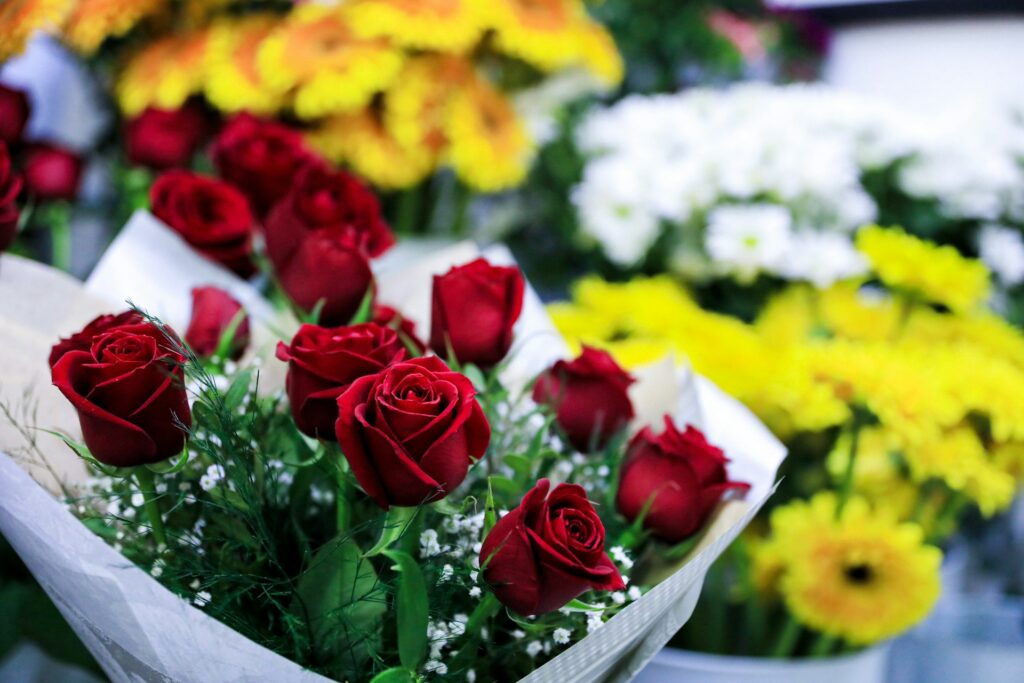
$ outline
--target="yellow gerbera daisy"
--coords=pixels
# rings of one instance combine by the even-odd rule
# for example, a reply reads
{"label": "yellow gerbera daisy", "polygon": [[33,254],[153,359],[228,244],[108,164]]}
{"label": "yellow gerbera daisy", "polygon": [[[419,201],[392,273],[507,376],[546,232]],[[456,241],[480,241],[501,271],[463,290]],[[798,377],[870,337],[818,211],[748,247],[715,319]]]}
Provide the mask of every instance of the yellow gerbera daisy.
{"label": "yellow gerbera daisy", "polygon": [[263,81],[256,65],[257,55],[262,42],[278,24],[278,18],[273,15],[250,15],[239,20],[225,19],[217,22],[211,27],[208,49],[206,55],[206,74],[205,90],[208,100],[217,108],[226,112],[248,111],[257,114],[269,114],[281,108],[286,98],[280,93],[269,89]]}
{"label": "yellow gerbera daisy", "polygon": [[122,36],[134,27],[141,19],[154,13],[165,4],[165,0],[78,0],[74,8],[67,17],[62,30],[63,41],[77,52],[86,55],[92,55],[107,38]]}
{"label": "yellow gerbera daisy", "polygon": [[885,284],[896,289],[908,290],[932,302],[942,304],[956,312],[963,312],[976,307],[988,297],[990,284],[989,271],[980,261],[963,257],[952,246],[939,246],[910,235],[899,229],[888,229],[877,226],[871,226],[861,230],[856,237],[857,248],[867,257],[873,269]]}
{"label": "yellow gerbera daisy", "polygon": [[204,62],[208,36],[206,31],[169,36],[150,43],[130,58],[119,75],[115,87],[116,98],[123,112],[130,117],[138,114],[150,106],[166,109],[177,109],[191,96],[201,90],[204,78]]}
{"label": "yellow gerbera daisy", "polygon": [[833,493],[819,493],[810,502],[796,501],[776,510],[771,518],[774,541],[781,546],[787,567],[779,585],[787,607],[799,621],[826,634],[842,638],[855,645],[867,645],[901,633],[924,618],[939,596],[941,551],[924,543],[921,529],[917,524],[900,523],[873,513],[863,499],[853,498],[848,501],[839,520],[835,520],[837,499]]}
{"label": "yellow gerbera daisy", "polygon": [[523,122],[505,95],[477,76],[452,96],[445,118],[444,133],[449,143],[448,160],[462,180],[473,189],[483,192],[492,192],[511,188],[523,181],[528,171],[534,148],[534,144]]}
{"label": "yellow gerbera daisy", "polygon": [[378,107],[371,107],[359,112],[334,115],[324,120],[322,124],[308,134],[307,138],[311,146],[327,158],[338,163],[346,163],[359,175],[380,188],[391,189],[405,188],[417,184],[434,170],[434,157],[424,148],[412,148],[401,145],[391,136],[382,122]]}
{"label": "yellow gerbera daisy", "polygon": [[614,87],[622,82],[625,71],[625,66],[622,58],[610,33],[600,23],[590,20],[585,20],[578,29],[578,37],[581,61],[584,67],[605,87]]}
{"label": "yellow gerbera daisy", "polygon": [[487,5],[486,21],[495,31],[495,46],[503,52],[527,62],[545,71],[555,70],[580,60],[581,54],[582,22],[586,21],[586,13],[581,0],[491,0]]}
{"label": "yellow gerbera daisy", "polygon": [[0,63],[22,52],[27,41],[36,31],[50,29],[58,25],[70,7],[71,0],[4,0],[0,5]]}
{"label": "yellow gerbera daisy", "polygon": [[449,52],[465,52],[475,45],[483,33],[481,6],[487,0],[351,0],[343,6],[344,14],[355,33],[364,38],[388,38],[394,43],[408,48]]}
{"label": "yellow gerbera daisy", "polygon": [[461,58],[437,55],[424,55],[412,58],[407,62],[395,84],[388,90],[384,103],[384,122],[389,132],[399,144],[409,148],[428,150],[433,156],[440,156],[448,144],[443,127],[449,103],[454,93],[472,77],[472,65]]}
{"label": "yellow gerbera daisy", "polygon": [[357,110],[367,105],[375,94],[387,88],[399,74],[404,57],[384,39],[365,39],[357,37],[339,10],[315,4],[306,4],[296,8],[288,17],[261,45],[257,58],[259,72],[265,83],[274,91],[282,94],[294,90],[294,109],[299,118],[310,119],[336,113]]}

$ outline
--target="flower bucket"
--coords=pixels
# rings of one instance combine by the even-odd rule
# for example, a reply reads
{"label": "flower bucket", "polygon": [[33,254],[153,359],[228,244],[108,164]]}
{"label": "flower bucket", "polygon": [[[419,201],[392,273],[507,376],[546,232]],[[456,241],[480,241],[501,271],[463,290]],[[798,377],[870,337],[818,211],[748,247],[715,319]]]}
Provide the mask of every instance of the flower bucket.
{"label": "flower bucket", "polygon": [[851,655],[816,659],[788,660],[703,654],[671,648],[662,649],[634,679],[636,683],[791,683],[885,683],[889,647],[884,645]]}

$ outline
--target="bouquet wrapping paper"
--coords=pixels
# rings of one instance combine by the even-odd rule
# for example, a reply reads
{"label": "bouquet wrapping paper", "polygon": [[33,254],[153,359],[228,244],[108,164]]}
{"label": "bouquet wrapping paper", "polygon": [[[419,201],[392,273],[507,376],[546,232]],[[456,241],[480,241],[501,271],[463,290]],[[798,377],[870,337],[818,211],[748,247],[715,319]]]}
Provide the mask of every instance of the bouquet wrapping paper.
{"label": "bouquet wrapping paper", "polygon": [[[85,467],[55,436],[5,424],[0,429],[0,528],[113,681],[323,681],[328,680],[250,641],[170,592],[87,529],[54,495],[86,477]],[[0,398],[10,407],[24,406],[40,428],[79,433],[73,412],[49,384],[46,356],[56,337],[74,332],[100,312],[122,309],[127,299],[179,329],[188,324],[191,287],[212,284],[226,288],[248,308],[254,323],[253,353],[270,360],[275,337],[290,335],[297,322],[265,302],[256,289],[195,254],[148,213],[139,212],[119,236],[84,287],[55,271],[6,255],[0,265],[0,351]],[[640,371],[634,394],[639,421],[651,421],[668,412],[703,429],[732,459],[732,477],[753,484],[745,501],[726,501],[715,511],[696,549],[644,597],[522,680],[571,682],[626,681],[636,674],[692,614],[707,570],[768,498],[785,449],[751,413],[704,378],[665,362]],[[431,276],[482,254],[472,243],[426,247],[414,244],[397,248],[378,264],[378,299],[398,308],[425,333],[429,324]],[[510,387],[521,387],[567,351],[535,292],[529,289],[503,381]],[[261,384],[272,390],[283,386],[283,371],[267,359],[262,364]],[[482,252],[493,262],[511,262],[513,256],[501,246]]]}

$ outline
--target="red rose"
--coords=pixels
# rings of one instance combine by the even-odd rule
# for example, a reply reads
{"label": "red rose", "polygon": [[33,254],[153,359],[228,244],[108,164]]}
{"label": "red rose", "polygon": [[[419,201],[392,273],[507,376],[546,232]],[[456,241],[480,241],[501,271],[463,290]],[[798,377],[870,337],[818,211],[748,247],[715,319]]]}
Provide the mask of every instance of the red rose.
{"label": "red rose", "polygon": [[319,162],[310,162],[300,171],[286,196],[279,201],[267,218],[265,226],[267,252],[283,289],[298,306],[310,312],[322,300],[321,325],[346,324],[358,309],[372,281],[369,258],[379,256],[394,243],[393,235],[381,216],[379,204],[373,194],[348,173],[331,169]]}
{"label": "red rose", "polygon": [[338,416],[338,397],[358,378],[375,374],[394,362],[403,360],[407,354],[395,330],[372,323],[366,323],[347,327],[327,328],[308,324],[302,326],[289,345],[278,343],[277,358],[289,363],[286,388],[296,424],[302,432],[315,438],[336,440],[335,426]]}
{"label": "red rose", "polygon": [[464,376],[449,369],[439,358],[431,356],[395,363],[375,375],[358,379],[338,398],[339,416],[336,425],[338,442],[357,479],[365,491],[380,507],[417,505],[445,497],[463,481],[471,464],[485,454],[490,438],[490,426],[476,399],[472,382]]}
{"label": "red rose", "polygon": [[33,143],[27,146],[24,159],[24,178],[26,190],[38,200],[44,201],[53,200],[74,200],[77,194],[82,174],[83,162],[80,156],[65,148],[49,143]]}
{"label": "red rose", "polygon": [[144,318],[133,309],[119,314],[106,314],[99,316],[91,321],[80,331],[68,338],[62,339],[52,347],[49,359],[51,369],[62,356],[72,351],[90,351],[94,337],[118,327],[129,326],[144,323]]}
{"label": "red rose", "polygon": [[0,140],[0,252],[6,250],[15,239],[20,218],[20,209],[16,202],[22,186],[22,179],[14,173],[6,144]]}
{"label": "red rose", "polygon": [[129,163],[159,171],[179,167],[187,167],[205,135],[206,119],[201,107],[195,104],[187,104],[181,108],[172,110],[148,108],[135,118],[126,123],[124,133],[125,152]]}
{"label": "red rose", "polygon": [[503,359],[511,346],[513,335],[512,329],[522,310],[525,280],[517,267],[494,266],[484,259],[480,258],[465,265],[453,268],[444,275],[433,277],[431,336],[431,346],[439,355],[447,355],[449,342],[459,363],[472,363],[484,368],[492,367]]}
{"label": "red rose", "polygon": [[374,305],[372,321],[384,326],[392,328],[397,331],[404,344],[414,346],[421,356],[426,350],[426,345],[417,335],[415,323],[402,315],[399,311],[392,307],[381,304]]}
{"label": "red rose", "polygon": [[616,567],[604,551],[605,529],[582,487],[574,484],[560,484],[549,494],[550,482],[543,478],[524,497],[519,506],[501,518],[484,540],[480,556],[484,579],[492,588],[499,601],[512,610],[524,616],[544,614],[558,609],[588,590],[618,591],[626,586]]}
{"label": "red rose", "polygon": [[667,415],[664,433],[657,435],[647,426],[632,439],[621,467],[617,501],[618,512],[632,522],[653,498],[642,525],[655,536],[670,543],[678,542],[690,536],[700,528],[726,491],[730,489],[748,490],[749,484],[729,481],[726,469],[727,459],[720,449],[708,443],[702,432],[689,425],[684,432],[679,432]]}
{"label": "red rose", "polygon": [[186,438],[185,429],[191,425],[191,416],[183,379],[183,356],[174,349],[160,330],[149,323],[117,326],[94,337],[89,351],[75,350],[64,353],[52,368],[52,381],[77,410],[86,445],[97,460],[111,466],[128,467],[157,462],[176,455],[183,450]]}
{"label": "red rose", "polygon": [[0,84],[0,140],[10,146],[16,146],[21,140],[30,115],[30,107],[27,95],[24,91]]}
{"label": "red rose", "polygon": [[182,170],[172,170],[164,173],[156,179],[150,190],[150,201],[153,214],[175,231],[196,250],[242,277],[249,277],[256,269],[252,259],[254,220],[246,199],[237,189],[222,181]]}
{"label": "red rose", "polygon": [[[213,355],[220,344],[222,337],[242,310],[242,305],[227,292],[217,287],[208,286],[192,289],[193,304],[191,320],[184,339],[199,357],[209,357]],[[229,351],[230,358],[237,360],[243,355],[250,342],[250,324],[248,315],[243,315],[234,331],[232,342]]]}
{"label": "red rose", "polygon": [[298,171],[312,156],[306,147],[300,134],[294,130],[274,121],[259,119],[247,113],[243,113],[230,120],[215,139],[212,149],[212,158],[220,176],[233,184],[246,194],[258,215],[264,216],[291,186]]}
{"label": "red rose", "polygon": [[602,449],[612,437],[625,427],[635,414],[628,393],[628,388],[635,380],[619,366],[607,352],[584,346],[582,354],[572,362],[561,360],[538,378],[533,391],[533,400],[556,409],[556,421],[568,437],[573,447],[582,452]]}

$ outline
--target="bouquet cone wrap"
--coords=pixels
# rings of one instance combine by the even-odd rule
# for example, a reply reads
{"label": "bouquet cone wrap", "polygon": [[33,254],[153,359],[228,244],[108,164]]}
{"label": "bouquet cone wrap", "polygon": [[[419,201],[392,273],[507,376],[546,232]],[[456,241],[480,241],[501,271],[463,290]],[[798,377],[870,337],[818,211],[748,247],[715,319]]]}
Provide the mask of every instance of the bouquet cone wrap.
{"label": "bouquet cone wrap", "polygon": [[[6,418],[0,428],[0,528],[109,676],[115,682],[304,681],[328,680],[254,643],[178,597],[90,532],[58,498],[87,476],[84,466],[59,439],[23,423],[15,429]],[[227,289],[248,308],[253,322],[253,354],[263,359],[261,384],[272,391],[283,386],[284,373],[271,359],[274,340],[291,335],[298,323],[275,310],[254,288],[196,254],[148,213],[139,212],[119,236],[85,286],[51,269],[9,256],[0,260],[0,398],[17,418],[19,407],[39,428],[79,435],[74,413],[50,383],[46,359],[52,342],[77,330],[99,313],[124,309],[126,299],[175,327],[183,328],[188,321],[191,288],[211,284]],[[731,477],[753,484],[744,501],[726,500],[712,515],[697,547],[646,595],[522,680],[570,682],[628,681],[692,615],[707,570],[756,513],[770,493],[785,449],[751,413],[704,378],[666,362],[639,371],[632,395],[640,421],[655,421],[665,412],[699,427],[731,457]],[[482,254],[471,244],[399,246],[377,265],[379,301],[397,307],[424,332],[429,329],[431,277]],[[568,351],[534,291],[529,288],[504,380],[508,387],[519,388]],[[511,262],[509,251],[497,246],[482,253],[493,262]]]}

